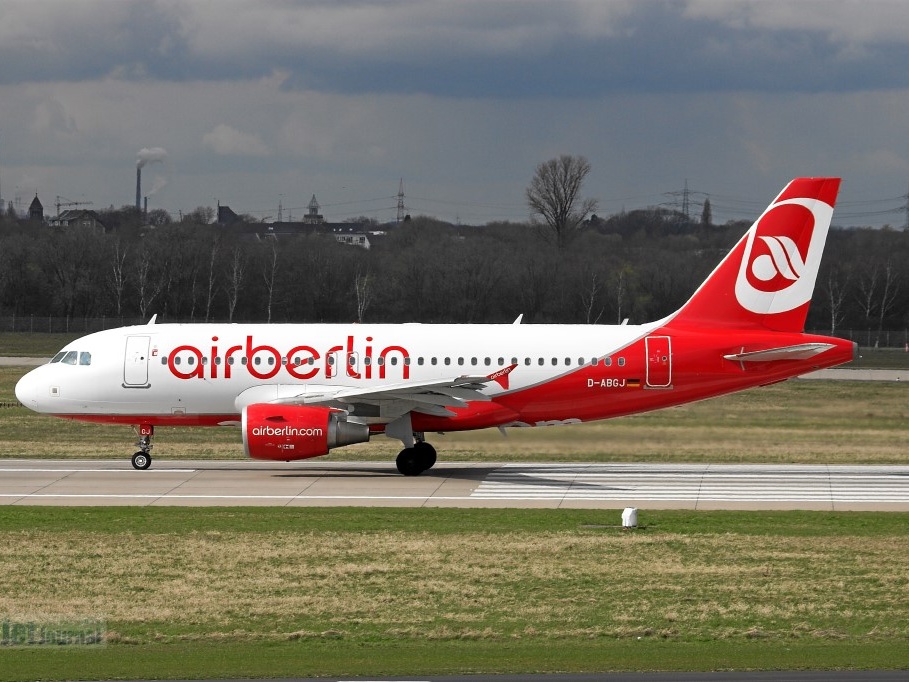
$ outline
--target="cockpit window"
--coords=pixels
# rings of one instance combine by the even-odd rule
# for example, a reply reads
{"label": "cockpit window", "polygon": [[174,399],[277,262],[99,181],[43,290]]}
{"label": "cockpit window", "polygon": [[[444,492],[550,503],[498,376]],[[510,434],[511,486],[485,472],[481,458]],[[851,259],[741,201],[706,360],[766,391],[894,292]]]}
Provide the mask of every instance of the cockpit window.
{"label": "cockpit window", "polygon": [[61,363],[71,365],[77,365],[86,366],[91,365],[91,352],[67,351],[61,351],[54,356],[50,363]]}

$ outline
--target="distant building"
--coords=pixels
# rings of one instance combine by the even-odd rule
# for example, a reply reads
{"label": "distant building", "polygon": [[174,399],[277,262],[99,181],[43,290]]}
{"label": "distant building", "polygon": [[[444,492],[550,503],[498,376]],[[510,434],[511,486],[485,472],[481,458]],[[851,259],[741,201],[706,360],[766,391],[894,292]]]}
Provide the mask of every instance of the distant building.
{"label": "distant building", "polygon": [[324,223],[324,216],[319,213],[320,206],[316,199],[314,193],[308,207],[308,211],[303,220],[304,223],[309,224],[320,224]]}
{"label": "distant building", "polygon": [[229,207],[230,206],[218,204],[217,211],[217,223],[224,226],[233,224],[241,218]]}
{"label": "distant building", "polygon": [[28,221],[44,222],[44,211],[43,206],[38,198],[37,192],[29,207],[28,216]]}
{"label": "distant building", "polygon": [[57,216],[50,219],[50,225],[57,227],[85,227],[106,229],[106,226],[100,218],[98,214],[93,211],[84,209],[73,209],[64,211]]}
{"label": "distant building", "polygon": [[339,243],[358,246],[368,250],[371,246],[369,235],[365,230],[363,225],[352,223],[345,223],[343,224],[330,224],[331,232]]}

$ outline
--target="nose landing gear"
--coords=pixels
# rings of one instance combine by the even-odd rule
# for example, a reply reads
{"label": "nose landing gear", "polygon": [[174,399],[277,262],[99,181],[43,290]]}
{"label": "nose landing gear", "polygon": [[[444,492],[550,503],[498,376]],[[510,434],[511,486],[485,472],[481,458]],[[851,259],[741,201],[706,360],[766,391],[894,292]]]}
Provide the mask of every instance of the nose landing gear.
{"label": "nose landing gear", "polygon": [[132,466],[138,470],[145,470],[150,467],[152,459],[149,453],[153,447],[151,441],[155,428],[151,425],[144,424],[136,427],[138,439],[136,446],[140,449],[132,457]]}

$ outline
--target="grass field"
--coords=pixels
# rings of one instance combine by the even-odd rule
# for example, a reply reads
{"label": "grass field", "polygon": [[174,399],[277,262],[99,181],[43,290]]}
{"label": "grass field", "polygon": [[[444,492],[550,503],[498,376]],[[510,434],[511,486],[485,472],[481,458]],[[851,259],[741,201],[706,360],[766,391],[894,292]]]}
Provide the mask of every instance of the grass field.
{"label": "grass field", "polygon": [[0,511],[0,542],[6,547],[0,581],[0,615],[13,622],[90,618],[106,622],[107,645],[90,647],[0,647],[0,680],[45,679],[80,678],[259,675],[263,676],[439,674],[485,670],[506,672],[649,669],[909,667],[909,600],[907,515],[858,513],[643,512],[637,531],[592,526],[603,521],[599,512],[556,510],[9,508]]}

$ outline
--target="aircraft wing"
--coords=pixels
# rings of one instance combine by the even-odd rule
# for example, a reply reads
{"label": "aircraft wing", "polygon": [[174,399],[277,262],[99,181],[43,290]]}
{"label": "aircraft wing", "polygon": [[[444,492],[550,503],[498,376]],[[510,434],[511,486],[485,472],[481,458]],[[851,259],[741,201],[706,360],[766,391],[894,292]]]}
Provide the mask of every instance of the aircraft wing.
{"label": "aircraft wing", "polygon": [[[355,415],[359,413],[391,420],[411,411],[437,416],[455,416],[449,407],[465,407],[469,401],[490,401],[490,397],[481,392],[485,385],[494,379],[483,376],[462,376],[430,381],[397,383],[374,388],[327,388],[321,392],[309,392],[277,398],[268,402],[280,404],[301,405],[317,405],[342,409]],[[371,410],[364,410],[361,406],[371,406],[377,409],[373,415]]]}

